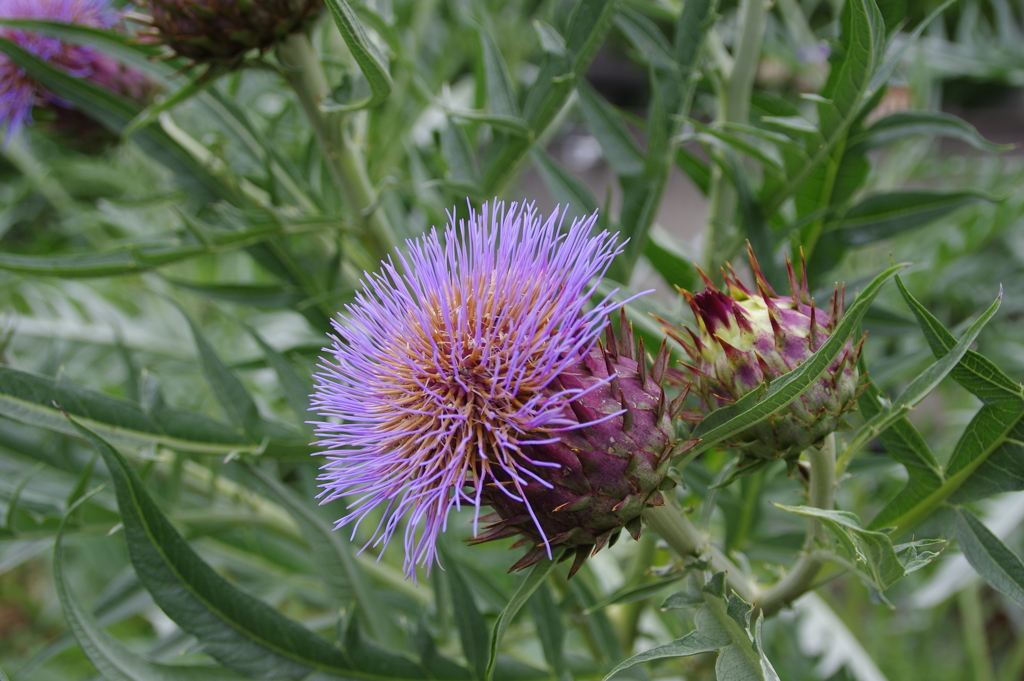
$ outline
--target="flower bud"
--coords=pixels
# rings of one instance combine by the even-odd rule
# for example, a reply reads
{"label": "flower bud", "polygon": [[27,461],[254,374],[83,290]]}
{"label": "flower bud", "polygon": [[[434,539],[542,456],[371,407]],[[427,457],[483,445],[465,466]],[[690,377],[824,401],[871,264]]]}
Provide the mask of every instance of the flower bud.
{"label": "flower bud", "polygon": [[140,0],[139,4],[148,10],[149,16],[143,20],[151,26],[151,30],[146,33],[144,43],[165,45],[178,56],[187,58],[196,63],[222,63],[233,65],[240,61],[246,52],[254,49],[267,50],[292,33],[301,30],[322,6],[322,0]]}
{"label": "flower bud", "polygon": [[[728,292],[721,291],[702,273],[707,288],[698,294],[682,291],[697,320],[699,332],[665,325],[669,334],[690,356],[683,375],[700,399],[700,410],[704,415],[732,403],[762,385],[800,366],[825,342],[842,317],[844,289],[837,285],[827,312],[817,309],[808,292],[806,270],[801,256],[799,282],[789,259],[787,263],[791,296],[778,296],[763,276],[752,250],[747,248],[756,283],[756,293],[742,284],[730,266],[723,273]],[[854,408],[860,382],[857,365],[864,338],[855,346],[848,341],[839,356],[806,392],[779,412],[739,434],[729,445],[739,447],[748,459],[764,461],[781,457],[793,461],[807,446],[816,445],[842,425],[844,413]]]}

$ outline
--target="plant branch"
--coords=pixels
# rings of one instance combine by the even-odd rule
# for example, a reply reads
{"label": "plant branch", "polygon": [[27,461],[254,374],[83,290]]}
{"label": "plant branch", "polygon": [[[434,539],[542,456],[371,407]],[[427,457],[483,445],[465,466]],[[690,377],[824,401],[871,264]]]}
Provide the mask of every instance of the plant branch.
{"label": "plant branch", "polygon": [[346,199],[355,219],[362,229],[362,237],[375,257],[382,258],[392,251],[397,243],[393,230],[385,214],[378,206],[376,191],[369,178],[362,152],[350,138],[344,127],[344,117],[340,114],[325,114],[320,106],[324,98],[330,94],[331,89],[321,62],[306,33],[297,32],[288,37],[278,48],[279,57],[286,70],[287,80],[297,95],[301,106],[312,128],[334,183],[338,190]]}
{"label": "plant branch", "polygon": [[664,506],[647,508],[644,512],[643,517],[649,528],[659,535],[680,557],[692,557],[708,556],[713,572],[726,572],[728,585],[741,597],[750,602],[756,602],[758,595],[757,587],[746,579],[737,566],[705,537],[673,501],[667,499]]}
{"label": "plant branch", "polygon": [[[768,617],[811,589],[820,570],[824,563],[824,559],[814,551],[816,538],[825,532],[819,521],[810,519],[803,554],[794,567],[782,580],[765,590],[757,603]],[[811,447],[805,452],[810,462],[809,505],[820,509],[831,510],[834,506],[836,479],[836,464],[835,435],[830,434],[821,448]]]}
{"label": "plant branch", "polygon": [[[765,30],[765,0],[743,0],[741,7],[741,22],[735,56],[728,73],[723,74],[724,87],[721,92],[722,98],[717,121],[719,125],[730,123],[746,124],[749,118],[750,102],[754,80],[759,62],[763,37]],[[718,272],[721,263],[729,258],[730,241],[734,241],[731,234],[738,195],[719,165],[715,164],[713,173],[709,212],[703,261],[709,273]]]}

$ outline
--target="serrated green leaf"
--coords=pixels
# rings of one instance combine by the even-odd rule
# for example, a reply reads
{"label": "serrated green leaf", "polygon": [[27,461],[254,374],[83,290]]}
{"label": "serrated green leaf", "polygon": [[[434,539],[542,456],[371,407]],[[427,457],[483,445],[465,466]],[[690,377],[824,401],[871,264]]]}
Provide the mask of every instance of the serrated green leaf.
{"label": "serrated green leaf", "polygon": [[[893,459],[902,464],[908,472],[908,481],[904,488],[876,515],[867,529],[878,529],[889,526],[890,522],[922,500],[945,479],[934,455],[918,431],[907,418],[903,417],[894,422],[889,428],[878,435],[879,440]],[[882,394],[874,383],[869,382],[864,392],[858,399],[858,406],[865,419],[872,420],[882,409]]]}
{"label": "serrated green leaf", "polygon": [[[983,405],[971,420],[955,447],[945,471],[945,481],[920,491],[927,494],[911,507],[902,511],[899,516],[887,520],[887,524],[896,527],[899,534],[905,534],[933,513],[945,502],[964,503],[984,498],[1000,492],[1024,489],[1024,388],[1008,377],[989,360],[976,352],[968,351],[950,373],[952,377],[981,400]],[[898,278],[897,285],[918,321],[936,357],[944,357],[956,344],[955,338],[910,293]]]}
{"label": "serrated green leaf", "polygon": [[493,678],[501,642],[508,627],[512,620],[522,607],[542,584],[555,565],[555,561],[547,560],[542,560],[533,567],[525,580],[520,586],[497,619],[491,633],[487,658],[485,662],[484,675],[480,678],[489,681]]}
{"label": "serrated green leaf", "polygon": [[821,376],[838,356],[861,320],[873,300],[887,281],[901,269],[902,264],[890,268],[876,277],[857,298],[833,333],[815,353],[796,369],[773,381],[767,391],[758,397],[758,391],[751,392],[735,404],[715,411],[694,429],[692,437],[702,439],[686,456],[694,456],[739,433],[774,413],[801,395]]}
{"label": "serrated green leaf", "polygon": [[325,0],[331,15],[348,48],[370,86],[371,95],[360,101],[332,106],[331,111],[349,111],[376,107],[390,97],[393,86],[386,59],[382,56],[367,35],[358,17],[345,0]]}
{"label": "serrated green leaf", "polygon": [[840,159],[833,157],[837,149],[842,145],[851,126],[861,116],[861,104],[872,92],[870,86],[872,77],[882,61],[885,35],[884,23],[874,0],[852,0],[844,3],[840,20],[840,43],[834,54],[838,56],[831,66],[829,78],[822,92],[822,100],[818,102],[819,128],[812,134],[820,139],[810,160],[793,169],[788,174],[790,180],[769,198],[764,211],[767,217],[773,216],[789,197],[800,192],[800,214],[811,212],[829,203],[828,197],[832,190],[824,167],[830,159],[836,164]]}
{"label": "serrated green leaf", "polygon": [[137,404],[86,389],[65,379],[55,379],[0,366],[0,409],[7,418],[67,434],[78,434],[62,413],[61,409],[76,417],[89,428],[118,443],[139,447],[157,444],[181,451],[220,453],[255,451],[258,446],[248,442],[229,427],[199,414],[157,404],[147,411]]}
{"label": "serrated green leaf", "polygon": [[957,365],[981,332],[984,327],[998,309],[1002,299],[1002,289],[992,305],[966,331],[951,351],[933,363],[914,379],[900,395],[889,405],[881,409],[866,421],[862,428],[849,444],[842,458],[844,464],[873,438],[893,425],[923,401]]}
{"label": "serrated green leaf", "polygon": [[130,557],[140,580],[164,612],[182,628],[199,639],[205,651],[223,664],[250,678],[304,678],[314,671],[354,679],[378,680],[382,678],[424,680],[426,674],[411,661],[368,644],[359,649],[342,651],[293,620],[289,619],[260,600],[236,588],[200,558],[177,531],[152,499],[138,476],[119,452],[87,429],[72,420],[72,426],[101,453],[114,482]]}
{"label": "serrated green leaf", "polygon": [[907,573],[896,553],[889,535],[881,532],[863,529],[856,515],[848,512],[821,509],[805,506],[794,507],[776,504],[779,509],[817,519],[825,528],[831,540],[829,550],[837,561],[856,573],[864,582],[882,592]]}
{"label": "serrated green leaf", "polygon": [[961,507],[955,510],[954,534],[965,557],[975,570],[995,589],[1024,607],[1024,561],[1008,547],[994,534],[970,511]]}
{"label": "serrated green leaf", "polygon": [[604,678],[606,680],[623,670],[640,663],[663,658],[691,656],[697,654],[717,651],[732,644],[732,640],[728,632],[706,607],[701,607],[695,617],[696,630],[689,634],[666,645],[657,647],[631,657],[613,668]]}

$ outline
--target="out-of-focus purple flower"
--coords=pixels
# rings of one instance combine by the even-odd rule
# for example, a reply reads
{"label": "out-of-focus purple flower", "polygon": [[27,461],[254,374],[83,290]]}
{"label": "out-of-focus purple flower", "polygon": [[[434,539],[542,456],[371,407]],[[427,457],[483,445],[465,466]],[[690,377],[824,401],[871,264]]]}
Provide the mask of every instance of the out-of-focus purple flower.
{"label": "out-of-focus purple flower", "polygon": [[[436,557],[436,538],[445,528],[449,511],[465,504],[475,507],[474,526],[487,485],[524,504],[538,535],[545,533],[523,491],[527,486],[551,488],[542,471],[561,468],[559,463],[533,460],[529,454],[537,447],[559,441],[561,434],[624,414],[615,401],[613,413],[581,425],[569,405],[586,391],[562,386],[557,378],[589,355],[616,304],[608,299],[587,309],[597,281],[621,249],[612,233],[591,234],[596,214],[561,230],[563,214],[543,219],[532,205],[495,203],[447,226],[443,238],[435,231],[407,244],[407,253],[384,263],[381,272],[369,274],[344,318],[336,322],[331,358],[322,360],[311,407],[327,420],[315,423],[328,460],[321,478],[323,503],[350,496],[349,511],[337,525],[358,524],[378,508],[384,510],[370,543],[386,545],[405,518],[405,572],[414,577],[417,564],[430,568]],[[615,379],[613,374],[592,387],[604,387]]]}
{"label": "out-of-focus purple flower", "polygon": [[[56,38],[35,32],[0,26],[0,35],[37,57],[48,62],[74,76],[92,80],[118,93],[142,101],[152,90],[152,85],[141,73],[127,68],[92,47],[68,43]],[[111,5],[111,0],[0,0],[0,18],[50,21],[106,29],[114,25],[119,19],[119,14]],[[32,121],[32,107],[42,105],[52,105],[65,109],[72,108],[71,104],[44,89],[21,68],[5,55],[0,55],[0,124],[7,125],[7,142],[26,124]]]}

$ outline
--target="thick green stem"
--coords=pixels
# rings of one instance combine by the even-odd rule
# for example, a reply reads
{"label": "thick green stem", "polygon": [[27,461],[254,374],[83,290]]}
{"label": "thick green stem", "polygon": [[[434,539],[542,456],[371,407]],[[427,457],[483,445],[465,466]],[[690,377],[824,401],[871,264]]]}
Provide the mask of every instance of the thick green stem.
{"label": "thick green stem", "polygon": [[[809,524],[803,555],[791,571],[781,581],[764,591],[758,604],[767,616],[771,615],[800,596],[811,588],[824,562],[814,550],[816,538],[824,531],[819,522],[812,519]],[[821,448],[811,447],[805,452],[810,462],[809,505],[820,509],[831,510],[834,506],[836,479],[836,455],[834,434],[830,434]]]}
{"label": "thick green stem", "polygon": [[[724,88],[717,122],[747,124],[749,116],[751,94],[760,57],[766,17],[765,0],[743,0],[741,7],[741,22],[736,43],[735,57],[730,72],[724,75]],[[736,241],[732,232],[737,199],[736,191],[717,165],[713,175],[703,261],[710,273],[717,272],[722,263],[730,257],[730,244]]]}
{"label": "thick green stem", "polygon": [[287,71],[287,77],[313,130],[328,166],[333,182],[348,204],[368,246],[376,257],[382,258],[393,250],[397,242],[392,228],[385,214],[378,206],[376,192],[368,176],[365,160],[360,149],[351,139],[344,125],[344,117],[340,114],[325,114],[319,105],[331,90],[321,62],[306,33],[293,33],[279,45],[278,54]]}
{"label": "thick green stem", "polygon": [[725,572],[729,586],[741,597],[750,602],[756,602],[758,594],[757,588],[745,578],[737,566],[720,550],[707,539],[672,500],[667,500],[664,506],[647,508],[642,515],[648,527],[660,536],[679,556],[707,556],[714,572]]}
{"label": "thick green stem", "polygon": [[958,599],[965,645],[973,672],[973,681],[995,681],[996,677],[988,644],[982,605],[980,598],[979,585],[976,581],[971,582],[959,592]]}

